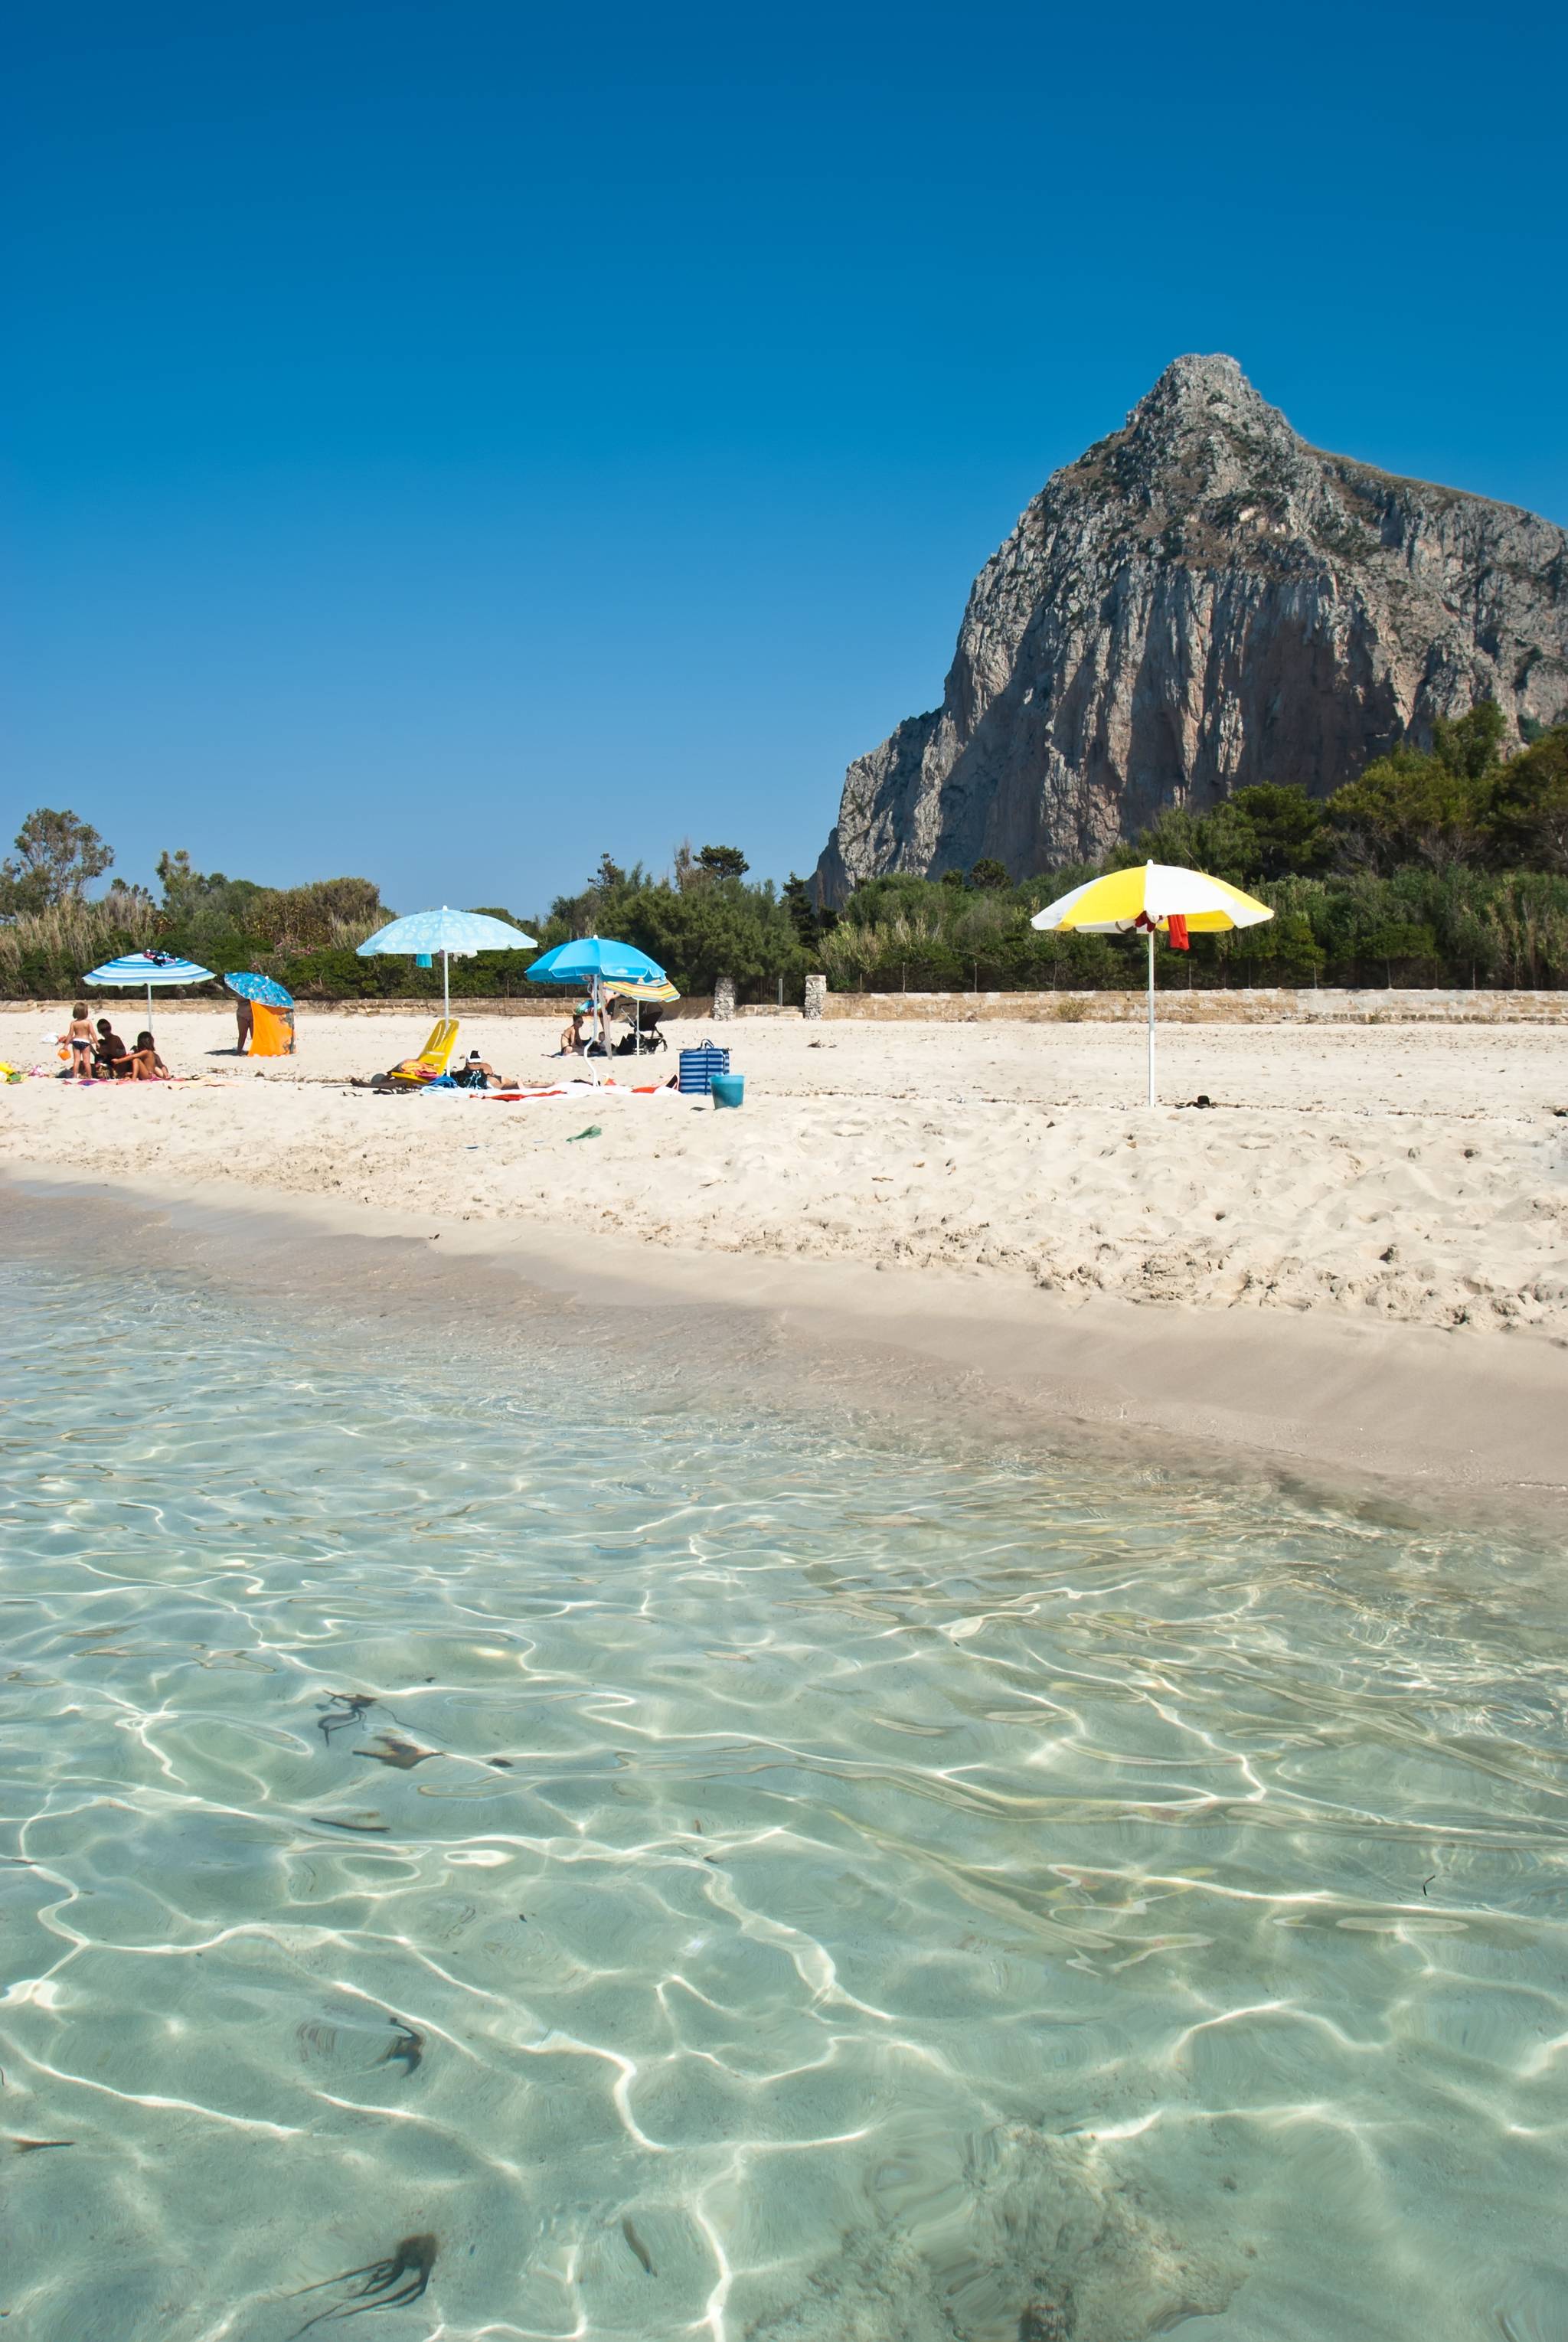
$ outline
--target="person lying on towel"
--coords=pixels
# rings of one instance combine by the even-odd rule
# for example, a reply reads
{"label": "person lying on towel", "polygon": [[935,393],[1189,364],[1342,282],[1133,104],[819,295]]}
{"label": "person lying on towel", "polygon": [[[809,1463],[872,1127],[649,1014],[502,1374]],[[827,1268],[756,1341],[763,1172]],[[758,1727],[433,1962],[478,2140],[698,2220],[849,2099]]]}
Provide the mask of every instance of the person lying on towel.
{"label": "person lying on towel", "polygon": [[482,1059],[477,1049],[472,1050],[453,1078],[456,1086],[474,1089],[514,1088],[517,1085],[502,1077],[489,1062]]}

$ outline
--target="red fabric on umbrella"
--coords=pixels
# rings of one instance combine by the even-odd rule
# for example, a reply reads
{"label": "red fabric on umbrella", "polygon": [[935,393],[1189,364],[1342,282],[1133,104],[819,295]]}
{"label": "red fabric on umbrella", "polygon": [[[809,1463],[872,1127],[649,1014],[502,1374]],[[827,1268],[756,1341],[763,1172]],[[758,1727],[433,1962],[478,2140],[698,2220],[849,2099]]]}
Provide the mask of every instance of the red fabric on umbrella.
{"label": "red fabric on umbrella", "polygon": [[1185,916],[1173,913],[1169,916],[1167,924],[1168,938],[1171,947],[1179,951],[1187,952],[1190,947],[1187,924]]}

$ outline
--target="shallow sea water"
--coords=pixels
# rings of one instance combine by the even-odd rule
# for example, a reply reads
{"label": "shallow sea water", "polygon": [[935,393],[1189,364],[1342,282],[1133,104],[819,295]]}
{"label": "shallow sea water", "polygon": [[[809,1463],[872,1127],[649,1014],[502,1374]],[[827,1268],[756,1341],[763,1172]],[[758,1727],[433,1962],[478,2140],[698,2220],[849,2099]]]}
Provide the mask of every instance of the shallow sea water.
{"label": "shallow sea water", "polygon": [[1074,1460],[988,1464],[734,1401],[672,1402],[680,1358],[627,1358],[621,1396],[603,1358],[560,1338],[532,1371],[375,1348],[203,1286],[24,1261],[1,1270],[0,2158],[5,2329],[37,2342],[276,2342],[375,2310],[376,2336],[785,2342],[1128,2342],[1171,2330],[1232,2342],[1568,2337],[1562,2208],[1568,2192],[1568,1785],[1561,1559],[1542,1542],[1443,1531],[1245,1478],[1205,1480]]}

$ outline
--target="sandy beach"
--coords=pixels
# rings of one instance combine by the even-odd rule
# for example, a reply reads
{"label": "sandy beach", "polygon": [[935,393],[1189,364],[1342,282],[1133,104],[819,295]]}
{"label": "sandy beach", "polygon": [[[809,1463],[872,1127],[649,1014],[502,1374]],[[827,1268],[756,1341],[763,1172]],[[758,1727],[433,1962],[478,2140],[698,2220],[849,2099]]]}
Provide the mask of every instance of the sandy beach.
{"label": "sandy beach", "polygon": [[[1161,1035],[1162,1107],[1142,1106],[1143,1037],[1127,1026],[947,1026],[741,1019],[722,1031],[749,1086],[742,1111],[609,1091],[514,1106],[449,1094],[395,1100],[345,1087],[419,1046],[424,1020],[301,1012],[299,1056],[259,1065],[235,1060],[228,1015],[185,1008],[159,1016],[159,1043],[174,1071],[203,1076],[195,1086],[88,1087],[35,1080],[0,1089],[0,1161],[139,1182],[207,1183],[481,1223],[724,1254],[953,1273],[1075,1302],[1094,1296],[1210,1311],[1287,1311],[1491,1335],[1514,1327],[1568,1337],[1568,1043],[1550,1027],[1186,1027]],[[461,1040],[524,1083],[559,1078],[553,1021],[464,1019]],[[56,1015],[28,1008],[0,1016],[0,1055],[21,1066],[53,1062]],[[636,1078],[667,1076],[674,1053],[654,1058]]]}

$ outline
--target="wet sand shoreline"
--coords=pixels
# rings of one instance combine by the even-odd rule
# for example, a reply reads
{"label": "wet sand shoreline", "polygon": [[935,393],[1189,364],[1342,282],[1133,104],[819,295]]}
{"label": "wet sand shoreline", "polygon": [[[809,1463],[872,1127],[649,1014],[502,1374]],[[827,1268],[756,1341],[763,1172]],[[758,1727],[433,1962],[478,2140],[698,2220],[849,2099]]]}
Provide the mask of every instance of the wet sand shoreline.
{"label": "wet sand shoreline", "polygon": [[504,1340],[521,1360],[533,1330],[571,1326],[641,1362],[629,1386],[658,1403],[652,1358],[672,1390],[700,1382],[836,1410],[934,1437],[967,1438],[1011,1454],[1078,1435],[1113,1460],[1300,1475],[1329,1495],[1394,1501],[1483,1522],[1555,1522],[1567,1489],[1568,1344],[1537,1333],[1479,1336],[1282,1311],[1219,1313],[1092,1297],[1079,1304],[992,1277],[709,1254],[596,1235],[587,1243],[551,1231],[207,1183],[74,1176],[59,1166],[12,1164],[4,1183],[14,1247],[40,1250],[94,1236],[132,1246],[138,1259],[228,1284],[285,1308],[335,1307],[380,1320],[407,1315],[434,1341]]}

